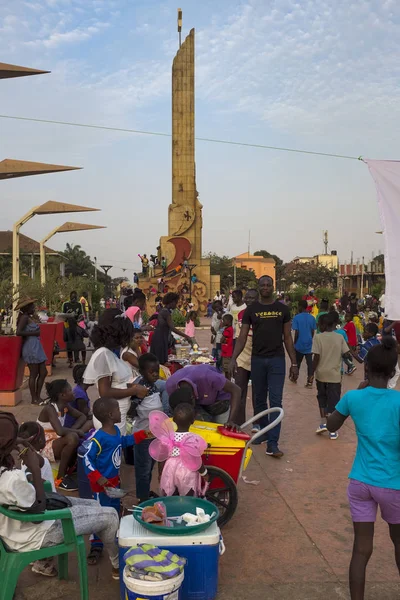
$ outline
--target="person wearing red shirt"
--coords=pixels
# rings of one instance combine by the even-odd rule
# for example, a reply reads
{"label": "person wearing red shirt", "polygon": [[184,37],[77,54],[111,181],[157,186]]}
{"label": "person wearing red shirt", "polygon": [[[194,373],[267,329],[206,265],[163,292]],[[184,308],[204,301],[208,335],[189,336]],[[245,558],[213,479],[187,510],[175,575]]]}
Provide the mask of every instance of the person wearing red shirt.
{"label": "person wearing red shirt", "polygon": [[346,332],[348,337],[348,343],[349,347],[353,350],[355,350],[357,346],[357,334],[355,325],[353,321],[353,316],[351,312],[346,312],[345,318],[346,324],[343,328]]}
{"label": "person wearing red shirt", "polygon": [[222,366],[226,378],[230,379],[229,375],[229,371],[230,361],[232,357],[233,353],[233,338],[234,334],[233,327],[233,316],[229,313],[224,315],[222,320],[222,324],[224,328],[221,343]]}

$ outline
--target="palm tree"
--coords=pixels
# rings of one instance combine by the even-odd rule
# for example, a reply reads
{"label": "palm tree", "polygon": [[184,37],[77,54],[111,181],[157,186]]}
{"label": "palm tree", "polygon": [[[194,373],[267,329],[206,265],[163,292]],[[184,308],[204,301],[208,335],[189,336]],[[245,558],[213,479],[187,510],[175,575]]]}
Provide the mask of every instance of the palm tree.
{"label": "palm tree", "polygon": [[81,247],[82,246],[67,243],[65,251],[62,254],[65,260],[66,264],[65,270],[67,275],[80,276],[92,274],[94,264],[91,259]]}

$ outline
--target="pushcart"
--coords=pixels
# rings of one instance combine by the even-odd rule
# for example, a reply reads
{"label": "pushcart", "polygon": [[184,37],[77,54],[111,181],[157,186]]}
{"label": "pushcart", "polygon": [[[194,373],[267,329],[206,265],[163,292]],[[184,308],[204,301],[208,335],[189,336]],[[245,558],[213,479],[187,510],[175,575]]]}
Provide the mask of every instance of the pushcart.
{"label": "pushcart", "polygon": [[[231,431],[220,425],[196,420],[190,430],[204,438],[209,445],[203,456],[203,461],[208,471],[210,485],[206,494],[206,499],[213,503],[219,510],[218,525],[223,526],[231,519],[235,512],[238,502],[238,495],[237,486],[252,456],[251,444],[258,438],[277,425],[282,421],[285,412],[280,408],[270,408],[258,414],[247,421],[241,426],[239,433]],[[252,436],[248,435],[244,430],[250,425],[262,417],[274,413],[278,413],[277,418],[267,426]]]}

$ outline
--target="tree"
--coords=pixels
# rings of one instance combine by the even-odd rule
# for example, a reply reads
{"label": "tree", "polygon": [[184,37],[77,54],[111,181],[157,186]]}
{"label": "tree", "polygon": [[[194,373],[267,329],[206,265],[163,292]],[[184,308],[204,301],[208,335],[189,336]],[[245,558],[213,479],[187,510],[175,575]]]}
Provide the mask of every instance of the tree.
{"label": "tree", "polygon": [[[221,289],[222,291],[227,292],[234,287],[234,264],[232,259],[227,256],[220,256],[215,253],[209,253],[205,256],[210,260],[210,269],[211,275],[220,275]],[[254,272],[246,269],[238,268],[236,270],[236,284],[237,288],[244,289],[250,287],[255,287],[256,283],[256,278]]]}
{"label": "tree", "polygon": [[272,258],[275,260],[276,266],[280,266],[283,264],[283,260],[278,257],[277,255],[269,253],[268,251],[264,250],[259,250],[255,252],[254,251],[254,256],[262,256],[265,258]]}
{"label": "tree", "polygon": [[321,287],[331,287],[335,285],[337,280],[337,270],[321,265],[315,265],[311,263],[296,263],[293,262],[283,265],[283,273],[282,277],[285,278],[285,288],[288,289],[293,284],[299,285],[305,287],[312,287],[316,288]]}
{"label": "tree", "polygon": [[91,259],[81,247],[82,246],[67,243],[65,251],[61,253],[66,263],[65,269],[66,275],[78,276],[89,275],[93,273],[94,265]]}

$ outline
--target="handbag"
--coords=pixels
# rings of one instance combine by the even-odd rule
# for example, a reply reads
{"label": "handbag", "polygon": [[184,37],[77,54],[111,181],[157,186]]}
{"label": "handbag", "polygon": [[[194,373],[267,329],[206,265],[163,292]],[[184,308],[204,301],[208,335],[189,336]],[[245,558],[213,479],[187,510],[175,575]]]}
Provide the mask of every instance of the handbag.
{"label": "handbag", "polygon": [[230,406],[230,400],[226,399],[227,400],[222,400],[218,401],[213,404],[209,405],[203,405],[202,407],[206,412],[212,416],[217,416],[222,414],[229,410]]}
{"label": "handbag", "polygon": [[57,510],[68,508],[72,506],[71,500],[67,497],[56,492],[45,492],[46,504],[46,511]]}

